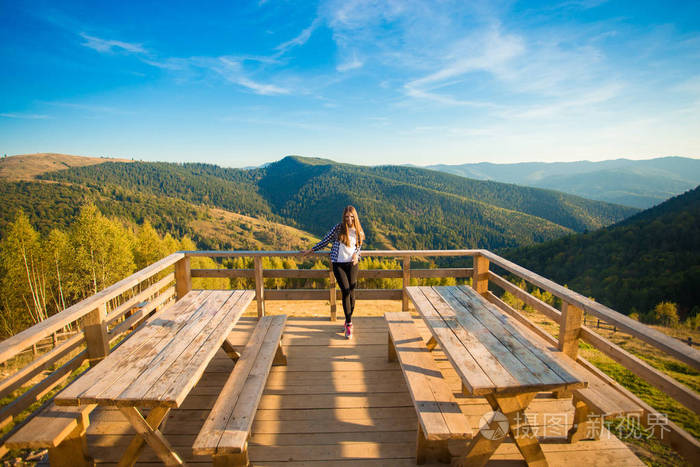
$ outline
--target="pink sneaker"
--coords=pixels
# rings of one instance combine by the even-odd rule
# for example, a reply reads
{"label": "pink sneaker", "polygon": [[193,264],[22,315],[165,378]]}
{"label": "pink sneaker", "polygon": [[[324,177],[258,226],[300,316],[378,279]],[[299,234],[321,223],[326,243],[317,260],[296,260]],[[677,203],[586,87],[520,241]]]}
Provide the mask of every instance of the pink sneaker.
{"label": "pink sneaker", "polygon": [[348,339],[352,339],[352,323],[346,325],[346,338]]}
{"label": "pink sneaker", "polygon": [[344,335],[347,339],[349,331],[348,328],[348,324],[346,323],[344,323]]}

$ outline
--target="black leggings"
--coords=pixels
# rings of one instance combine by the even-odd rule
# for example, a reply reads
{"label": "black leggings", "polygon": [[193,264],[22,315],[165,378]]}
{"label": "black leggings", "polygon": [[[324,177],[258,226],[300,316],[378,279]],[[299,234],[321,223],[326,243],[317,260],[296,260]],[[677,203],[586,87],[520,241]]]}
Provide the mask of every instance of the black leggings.
{"label": "black leggings", "polygon": [[356,286],[359,266],[350,262],[333,262],[332,267],[336,280],[341,290],[342,294],[343,309],[346,323],[351,323],[351,319],[355,304],[354,290]]}

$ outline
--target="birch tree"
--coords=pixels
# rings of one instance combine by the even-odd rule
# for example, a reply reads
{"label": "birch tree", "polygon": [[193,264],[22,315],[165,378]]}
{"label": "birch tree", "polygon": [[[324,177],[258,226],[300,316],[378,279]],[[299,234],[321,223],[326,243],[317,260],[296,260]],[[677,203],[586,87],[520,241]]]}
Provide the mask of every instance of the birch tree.
{"label": "birch tree", "polygon": [[1,283],[3,315],[9,326],[39,323],[47,317],[46,304],[46,294],[47,280],[45,266],[41,260],[40,237],[31,225],[27,216],[20,209],[13,222],[7,227],[7,235],[0,242],[0,263],[2,267],[2,279]]}

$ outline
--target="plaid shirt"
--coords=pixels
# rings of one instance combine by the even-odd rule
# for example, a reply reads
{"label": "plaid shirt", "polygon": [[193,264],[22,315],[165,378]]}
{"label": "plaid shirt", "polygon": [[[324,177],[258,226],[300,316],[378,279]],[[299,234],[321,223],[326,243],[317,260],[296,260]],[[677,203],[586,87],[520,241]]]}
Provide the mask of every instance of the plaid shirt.
{"label": "plaid shirt", "polygon": [[[339,222],[329,231],[323,239],[314,246],[312,248],[313,251],[318,251],[332,241],[333,243],[331,249],[330,256],[331,262],[337,262],[340,243],[339,236],[342,226]],[[355,254],[357,254],[359,260],[359,254],[361,247],[361,245],[358,238],[356,242]]]}

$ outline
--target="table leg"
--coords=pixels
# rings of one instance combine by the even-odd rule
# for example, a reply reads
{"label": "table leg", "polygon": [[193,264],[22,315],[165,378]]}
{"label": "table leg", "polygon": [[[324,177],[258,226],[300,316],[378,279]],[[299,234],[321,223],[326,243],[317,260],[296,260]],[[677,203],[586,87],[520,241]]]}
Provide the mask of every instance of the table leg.
{"label": "table leg", "polygon": [[[134,465],[145,443],[143,436],[137,434],[132,439],[121,459],[118,465],[120,467],[130,467]],[[163,407],[154,407],[149,413],[146,419],[147,424],[155,429],[160,426],[165,417],[169,412],[171,408]]]}
{"label": "table leg", "polygon": [[525,459],[529,466],[548,466],[547,462],[538,440],[528,422],[525,414],[525,410],[534,398],[537,393],[526,393],[510,396],[495,396],[491,395],[486,397],[491,405],[502,412],[508,420],[509,424],[509,432],[519,450]]}
{"label": "table leg", "polygon": [[[508,433],[512,438],[529,466],[544,466],[548,465],[538,441],[528,423],[524,411],[537,393],[528,393],[515,395],[487,395],[486,398],[495,412],[501,412],[508,421]],[[480,431],[470,444],[465,457],[455,460],[452,465],[467,466],[484,466],[496,450],[505,439],[505,433],[502,433],[501,427],[503,419],[494,418],[486,429]]]}
{"label": "table leg", "polygon": [[133,440],[119,464],[121,466],[130,466],[134,464],[142,446],[144,441],[154,450],[159,458],[167,465],[184,465],[184,463],[174,451],[169,443],[158,429],[160,423],[168,413],[169,408],[163,407],[157,407],[152,409],[147,419],[144,419],[140,412],[134,407],[119,407],[120,410],[137,432],[140,442],[136,439]]}

